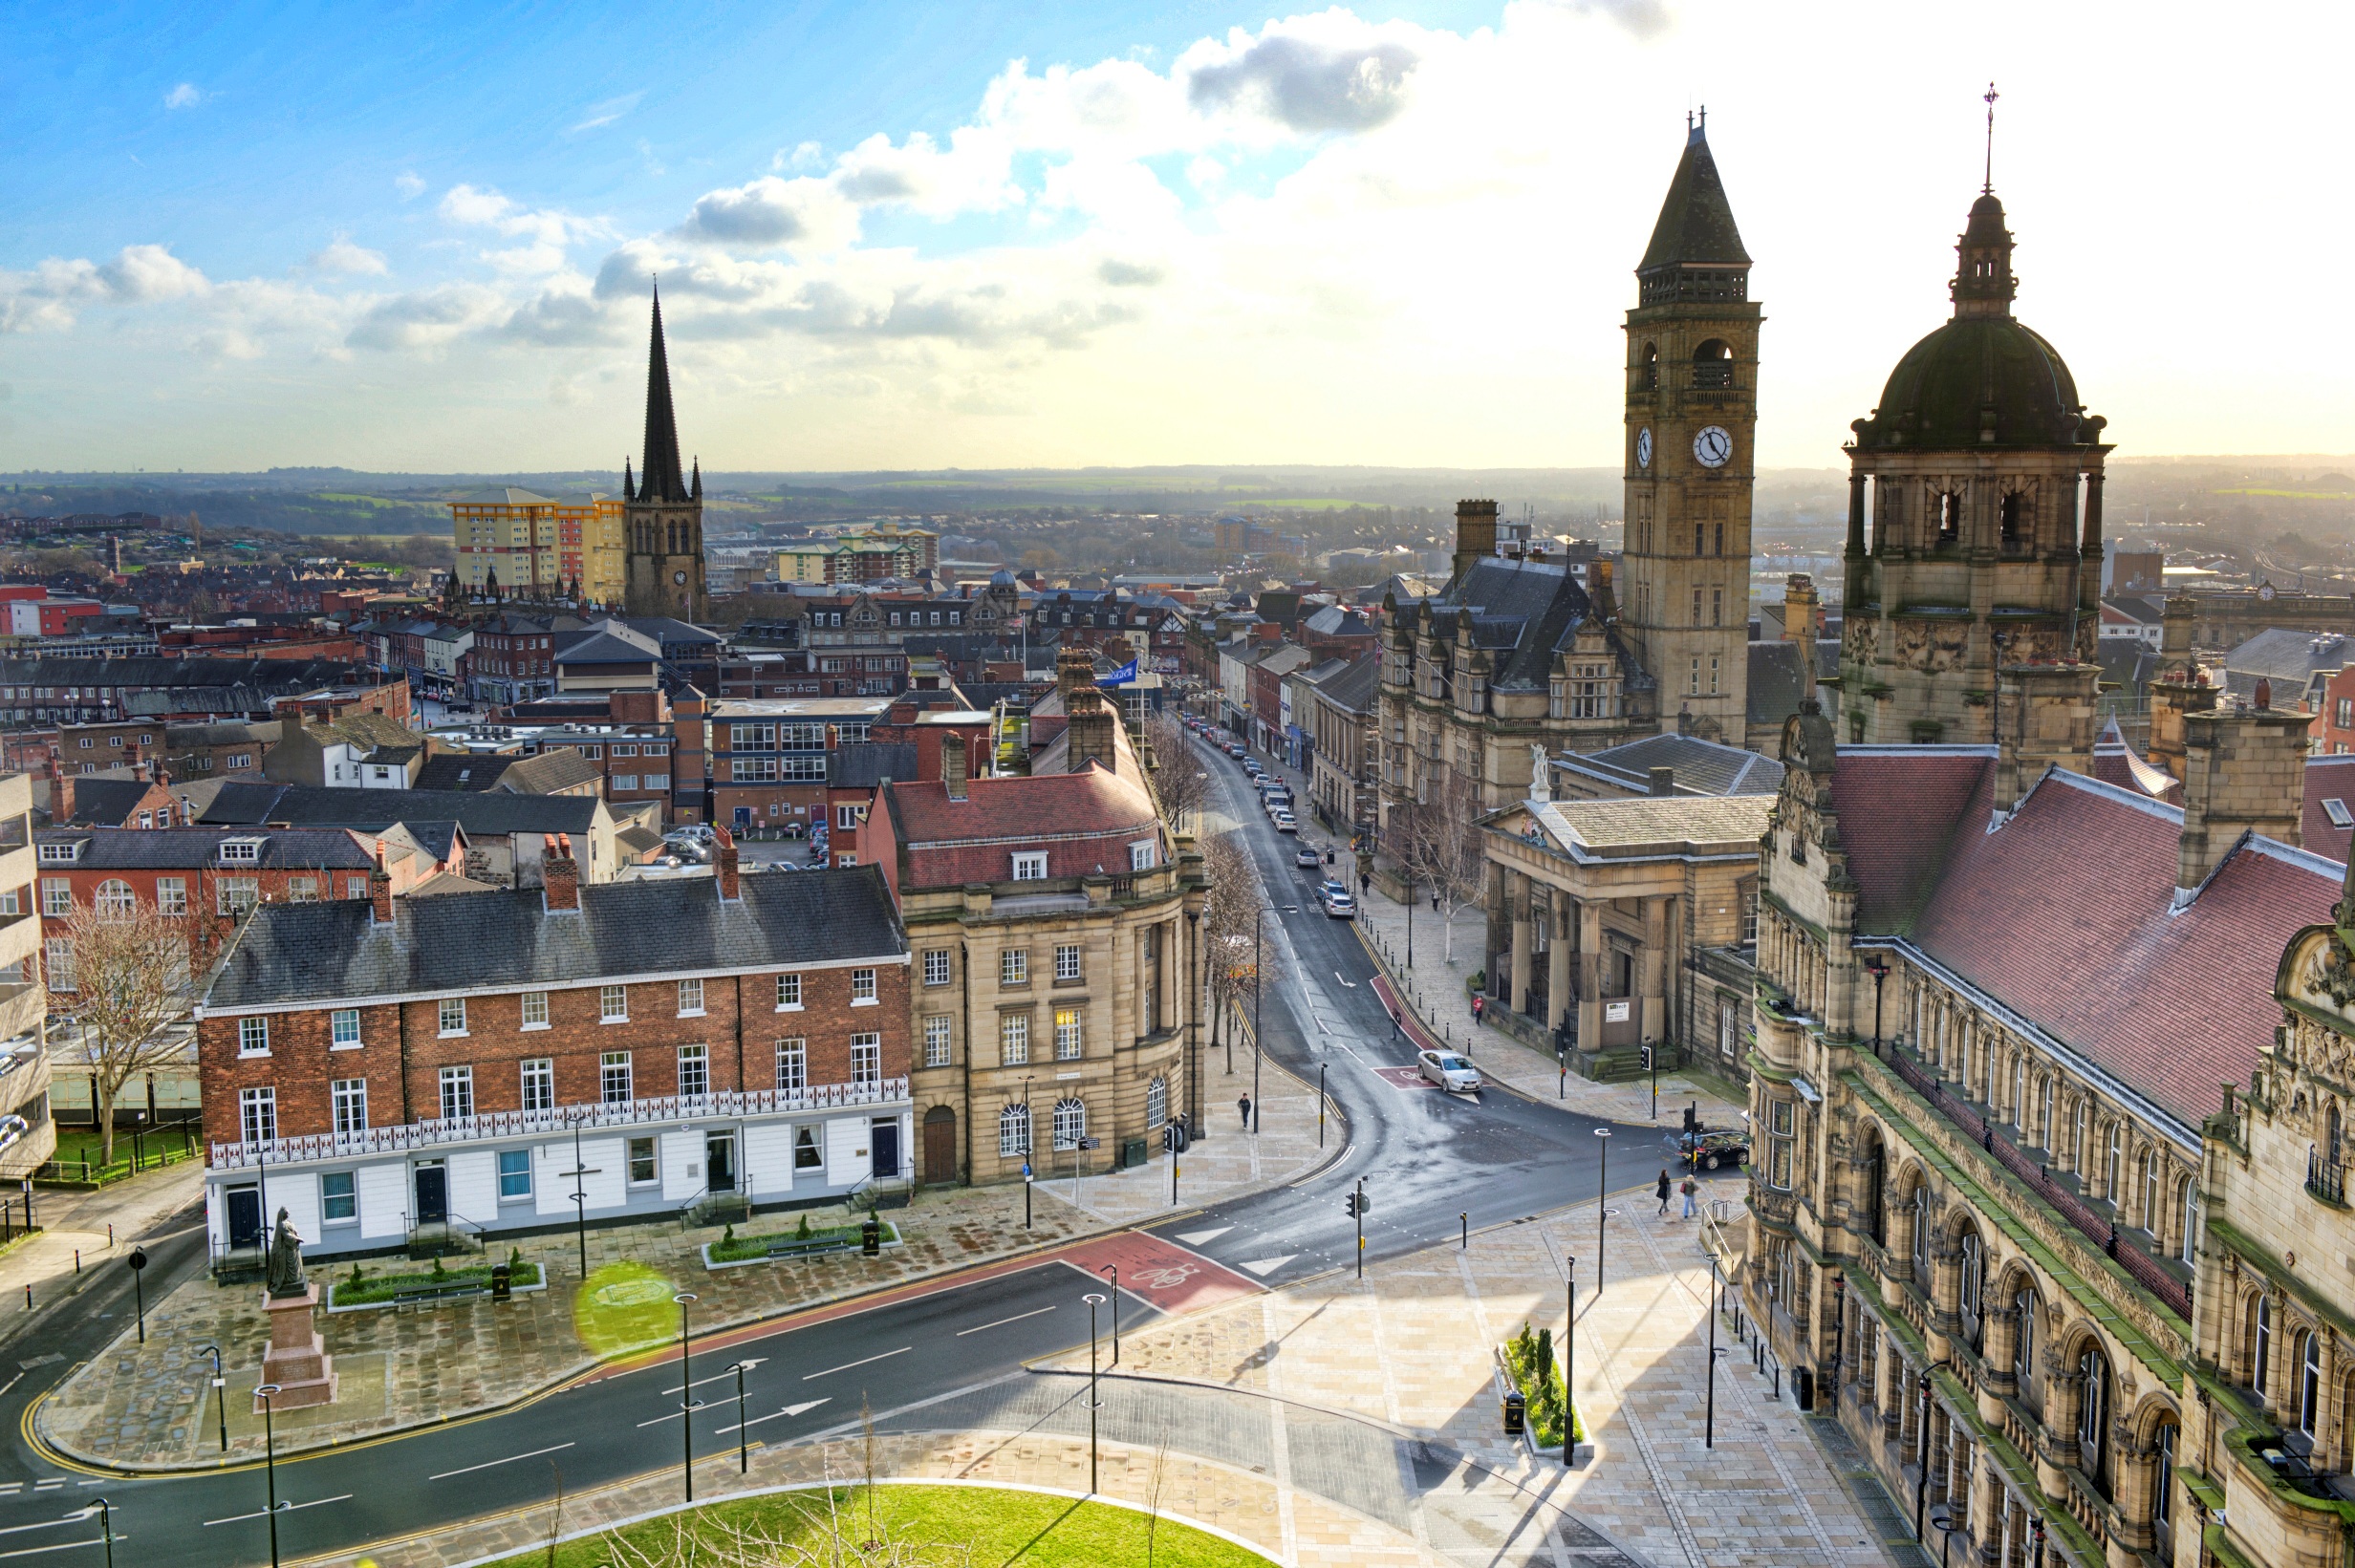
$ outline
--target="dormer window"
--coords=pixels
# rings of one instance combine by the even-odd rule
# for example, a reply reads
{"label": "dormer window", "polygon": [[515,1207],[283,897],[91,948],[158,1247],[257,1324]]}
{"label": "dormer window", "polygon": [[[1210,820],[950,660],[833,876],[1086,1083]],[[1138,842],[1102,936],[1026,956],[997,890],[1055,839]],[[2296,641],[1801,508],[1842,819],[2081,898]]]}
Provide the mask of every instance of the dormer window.
{"label": "dormer window", "polygon": [[45,842],[38,846],[38,861],[42,864],[70,864],[77,861],[86,840]]}
{"label": "dormer window", "polygon": [[219,847],[219,864],[231,866],[258,866],[266,840],[259,838],[235,838],[224,840]]}
{"label": "dormer window", "polygon": [[1048,856],[1045,851],[1017,852],[1011,856],[1011,873],[1013,881],[1045,880],[1048,875]]}

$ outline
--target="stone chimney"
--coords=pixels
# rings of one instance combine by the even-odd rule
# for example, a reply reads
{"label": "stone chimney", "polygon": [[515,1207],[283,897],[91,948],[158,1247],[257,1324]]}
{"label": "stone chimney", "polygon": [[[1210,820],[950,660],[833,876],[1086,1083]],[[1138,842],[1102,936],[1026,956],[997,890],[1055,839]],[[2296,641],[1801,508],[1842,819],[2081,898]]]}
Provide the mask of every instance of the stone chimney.
{"label": "stone chimney", "polygon": [[950,730],[942,735],[940,747],[941,776],[948,799],[953,802],[961,802],[967,799],[967,776],[968,759],[965,739],[960,734]]}
{"label": "stone chimney", "polygon": [[721,898],[724,901],[733,902],[741,900],[740,864],[738,848],[729,830],[723,827],[715,828],[717,856],[716,876]]}
{"label": "stone chimney", "polygon": [[2050,764],[2086,775],[2091,774],[2099,666],[2072,663],[2007,665],[1999,670],[1996,721],[1999,754],[1993,808],[1999,820],[2011,811]]}
{"label": "stone chimney", "polygon": [[1459,580],[1473,563],[1496,553],[1498,505],[1494,500],[1459,500],[1457,511],[1455,548],[1453,558],[1453,576]]}
{"label": "stone chimney", "polygon": [[57,755],[53,752],[50,758],[50,810],[53,823],[62,825],[71,821],[75,811],[75,781]]}
{"label": "stone chimney", "polygon": [[542,869],[543,878],[544,911],[549,913],[579,911],[580,906],[578,870],[569,833],[545,839]]}
{"label": "stone chimney", "polygon": [[374,861],[369,879],[372,925],[391,925],[395,919],[392,883],[387,865],[386,852],[382,839],[376,840]]}
{"label": "stone chimney", "polygon": [[1067,772],[1077,772],[1090,758],[1101,763],[1108,770],[1116,770],[1115,734],[1119,723],[1110,702],[1093,685],[1067,698],[1068,729]]}
{"label": "stone chimney", "polygon": [[1784,606],[1783,637],[1798,649],[1802,706],[1818,696],[1816,647],[1822,622],[1820,600],[1810,574],[1794,572],[1787,577]]}
{"label": "stone chimney", "polygon": [[1671,765],[1653,765],[1649,770],[1649,795],[1655,797],[1670,797],[1675,794],[1675,769]]}
{"label": "stone chimney", "polygon": [[2188,664],[2184,669],[2167,671],[2150,683],[2150,723],[2149,746],[2150,761],[2164,767],[2181,783],[2189,778],[2186,750],[2189,722],[2196,717],[2215,713],[2218,691],[2208,683],[2206,672],[2195,664]]}
{"label": "stone chimney", "polygon": [[2254,708],[2188,714],[2184,722],[2184,790],[2176,907],[2186,906],[2245,831],[2295,846],[2300,843],[2309,717],[2292,712]]}
{"label": "stone chimney", "polygon": [[1058,653],[1055,669],[1056,688],[1068,704],[1074,692],[1093,686],[1094,671],[1092,658],[1083,650],[1068,648]]}

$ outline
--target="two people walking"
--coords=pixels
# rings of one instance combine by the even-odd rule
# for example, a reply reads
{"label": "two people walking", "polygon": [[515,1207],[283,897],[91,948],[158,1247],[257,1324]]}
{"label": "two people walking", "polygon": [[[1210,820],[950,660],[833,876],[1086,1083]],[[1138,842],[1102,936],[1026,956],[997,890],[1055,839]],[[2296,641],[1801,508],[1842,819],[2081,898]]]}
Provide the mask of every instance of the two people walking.
{"label": "two people walking", "polygon": [[[1676,1187],[1683,1198],[1681,1217],[1689,1219],[1696,1217],[1697,1184],[1689,1173]],[[1671,1176],[1664,1167],[1660,1171],[1655,1186],[1655,1194],[1659,1205],[1657,1213],[1660,1217],[1667,1217],[1672,1190]]]}

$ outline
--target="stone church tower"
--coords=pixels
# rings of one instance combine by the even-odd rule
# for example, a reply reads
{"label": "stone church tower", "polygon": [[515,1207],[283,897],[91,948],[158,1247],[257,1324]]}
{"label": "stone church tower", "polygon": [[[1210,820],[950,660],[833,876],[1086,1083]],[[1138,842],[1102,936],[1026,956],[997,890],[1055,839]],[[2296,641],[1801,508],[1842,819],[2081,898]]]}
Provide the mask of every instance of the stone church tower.
{"label": "stone church tower", "polygon": [[1988,742],[2014,726],[2010,693],[2020,681],[2066,670],[2089,705],[2098,631],[2105,419],[2086,416],[2068,368],[2047,340],[2014,319],[2013,239],[1990,184],[1972,206],[1952,288],[1954,318],[1909,350],[1890,376],[1872,417],[1853,422],[1843,643],[1833,700],[1842,741],[1874,742]]}
{"label": "stone church tower", "polygon": [[623,485],[626,552],[625,609],[629,615],[666,615],[700,625],[708,612],[702,534],[702,489],[698,462],[691,479],[682,471],[658,292],[654,300],[640,476],[634,484],[626,461]]}
{"label": "stone church tower", "polygon": [[1638,306],[1627,313],[1624,583],[1619,593],[1621,624],[1656,684],[1660,724],[1739,746],[1746,730],[1748,596],[1760,309],[1748,296],[1748,257],[1705,138],[1705,113],[1694,125],[1640,267]]}

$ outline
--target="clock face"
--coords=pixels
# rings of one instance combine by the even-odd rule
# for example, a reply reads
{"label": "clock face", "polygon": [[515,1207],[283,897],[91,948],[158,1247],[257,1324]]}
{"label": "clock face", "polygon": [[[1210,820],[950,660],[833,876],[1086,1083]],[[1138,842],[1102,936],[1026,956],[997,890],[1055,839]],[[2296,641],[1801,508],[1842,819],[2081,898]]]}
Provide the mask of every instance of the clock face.
{"label": "clock face", "polygon": [[1693,445],[1694,456],[1703,466],[1714,468],[1723,465],[1731,455],[1732,440],[1728,432],[1722,427],[1711,425],[1703,428],[1696,435]]}
{"label": "clock face", "polygon": [[1635,450],[1636,461],[1640,468],[1648,469],[1651,464],[1653,447],[1653,432],[1647,427],[1640,431],[1636,440]]}
{"label": "clock face", "polygon": [[674,571],[674,581],[676,585],[683,586],[687,580],[687,575],[683,570]]}

